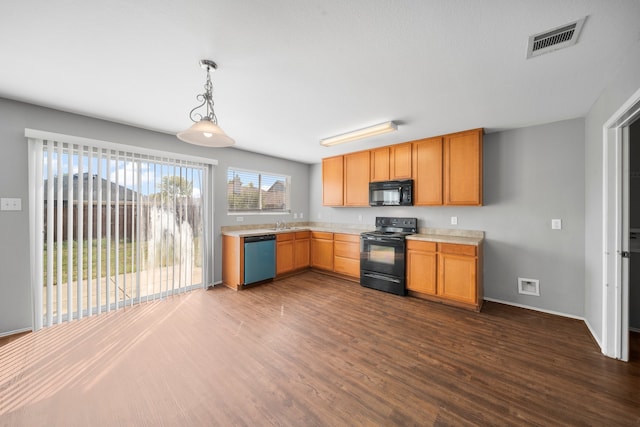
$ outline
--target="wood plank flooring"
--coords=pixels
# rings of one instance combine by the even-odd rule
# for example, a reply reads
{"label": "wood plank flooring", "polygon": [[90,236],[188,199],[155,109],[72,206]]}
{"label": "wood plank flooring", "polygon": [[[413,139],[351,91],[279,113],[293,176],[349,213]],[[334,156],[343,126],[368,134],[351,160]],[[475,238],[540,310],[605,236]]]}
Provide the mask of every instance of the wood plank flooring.
{"label": "wood plank flooring", "polygon": [[626,363],[603,357],[583,322],[488,302],[480,314],[429,302],[380,292],[346,281],[311,272],[238,292],[223,287],[186,294],[20,336],[0,346],[0,426],[134,425],[139,426],[238,426],[447,425],[640,425],[640,363],[634,346],[634,361]]}

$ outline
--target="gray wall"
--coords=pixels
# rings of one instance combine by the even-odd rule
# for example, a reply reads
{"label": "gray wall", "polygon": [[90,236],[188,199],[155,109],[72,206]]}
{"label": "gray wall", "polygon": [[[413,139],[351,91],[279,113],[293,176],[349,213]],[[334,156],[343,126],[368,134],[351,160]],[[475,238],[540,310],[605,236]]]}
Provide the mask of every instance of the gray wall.
{"label": "gray wall", "polygon": [[[420,227],[471,229],[485,231],[484,287],[486,297],[574,316],[582,316],[584,312],[584,263],[583,259],[584,231],[584,119],[576,119],[503,132],[486,134],[484,138],[484,207],[329,208],[321,206],[321,165],[313,165],[311,173],[311,215],[314,220],[350,223],[358,223],[360,215],[364,224],[373,224],[375,216],[409,216],[418,218]],[[517,294],[517,277],[540,279],[540,297]],[[562,218],[562,230],[551,230],[552,218]],[[458,226],[450,225],[450,216],[458,216]]]}
{"label": "gray wall", "polygon": [[640,88],[640,41],[636,41],[629,51],[628,55],[620,65],[616,64],[619,68],[619,72],[602,93],[589,111],[585,119],[585,249],[585,318],[591,330],[598,342],[602,343],[603,330],[602,317],[603,313],[602,308],[603,300],[602,259],[604,250],[602,242],[602,236],[603,218],[602,214],[603,152],[603,126],[620,107]]}
{"label": "gray wall", "polygon": [[[309,165],[247,152],[232,148],[210,149],[182,143],[174,136],[44,108],[0,98],[0,141],[2,152],[0,159],[0,197],[16,197],[22,199],[22,212],[0,212],[0,335],[30,328],[32,324],[31,311],[29,249],[27,144],[24,134],[25,128],[29,128],[185,154],[216,159],[220,162],[214,169],[215,182],[214,195],[215,210],[214,214],[215,238],[214,282],[221,281],[221,247],[220,226],[238,224],[235,217],[226,215],[226,170],[228,166],[235,166],[267,172],[281,173],[292,176],[292,212],[304,214],[306,219],[309,203]],[[253,215],[244,217],[244,224],[272,223],[278,220],[292,221],[292,215]]]}

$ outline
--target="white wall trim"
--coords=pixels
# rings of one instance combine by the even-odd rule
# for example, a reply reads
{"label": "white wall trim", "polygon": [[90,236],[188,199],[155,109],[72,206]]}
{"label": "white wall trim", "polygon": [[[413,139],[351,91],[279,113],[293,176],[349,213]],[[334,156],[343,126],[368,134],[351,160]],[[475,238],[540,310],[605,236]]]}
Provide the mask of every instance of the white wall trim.
{"label": "white wall trim", "polygon": [[484,300],[487,301],[503,304],[531,310],[573,319],[580,320],[584,322],[594,340],[600,348],[603,355],[607,355],[604,351],[604,347],[598,337],[595,333],[593,328],[586,318],[579,316],[540,308],[506,301],[492,298],[486,298],[485,296]]}
{"label": "white wall trim", "polygon": [[13,335],[22,333],[27,332],[32,332],[32,328],[25,328],[21,329],[10,331],[0,333],[0,338]]}
{"label": "white wall trim", "polygon": [[585,318],[580,316],[549,310],[523,304],[515,303],[498,299],[484,297],[484,301],[488,301],[503,304],[517,307],[531,310],[545,313],[574,319],[581,320],[585,321]]}
{"label": "white wall trim", "polygon": [[594,329],[590,323],[589,323],[588,319],[585,318],[583,319],[590,333],[600,348],[601,349],[601,353],[606,356],[605,352],[604,351],[604,346],[600,339],[599,339],[597,334],[596,334]]}
{"label": "white wall trim", "polygon": [[211,165],[218,165],[218,160],[214,159],[177,153],[169,151],[158,150],[94,139],[56,133],[45,131],[25,128],[25,137],[44,140],[50,140],[80,145],[87,145],[100,148],[158,157],[167,157],[170,153],[171,159],[201,163]]}

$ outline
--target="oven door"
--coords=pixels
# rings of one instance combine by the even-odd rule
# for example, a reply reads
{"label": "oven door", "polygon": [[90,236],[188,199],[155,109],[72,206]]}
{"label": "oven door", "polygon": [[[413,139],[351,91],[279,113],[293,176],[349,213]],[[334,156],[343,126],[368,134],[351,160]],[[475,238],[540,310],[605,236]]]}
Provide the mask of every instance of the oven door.
{"label": "oven door", "polygon": [[380,236],[361,235],[360,244],[360,263],[361,271],[367,271],[401,278],[405,278],[405,243],[404,238],[391,238]]}

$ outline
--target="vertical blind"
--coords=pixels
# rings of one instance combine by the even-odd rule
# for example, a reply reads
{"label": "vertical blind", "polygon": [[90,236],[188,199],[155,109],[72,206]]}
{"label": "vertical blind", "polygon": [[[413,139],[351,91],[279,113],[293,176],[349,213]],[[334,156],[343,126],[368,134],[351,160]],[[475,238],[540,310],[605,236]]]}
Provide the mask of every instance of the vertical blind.
{"label": "vertical blind", "polygon": [[35,329],[70,320],[95,315],[205,285],[208,227],[205,212],[209,164],[95,146],[32,138],[32,164],[34,168],[35,196],[31,198],[35,205],[35,256],[34,317]]}

